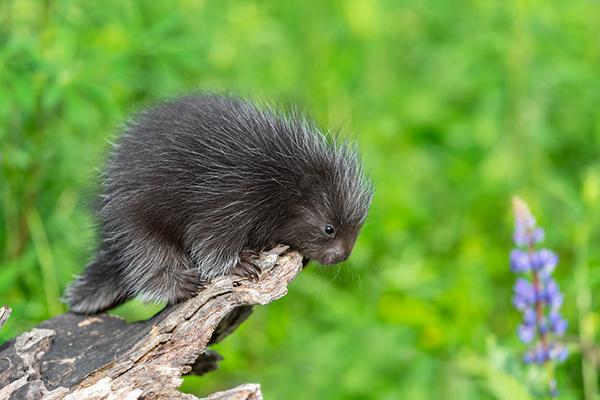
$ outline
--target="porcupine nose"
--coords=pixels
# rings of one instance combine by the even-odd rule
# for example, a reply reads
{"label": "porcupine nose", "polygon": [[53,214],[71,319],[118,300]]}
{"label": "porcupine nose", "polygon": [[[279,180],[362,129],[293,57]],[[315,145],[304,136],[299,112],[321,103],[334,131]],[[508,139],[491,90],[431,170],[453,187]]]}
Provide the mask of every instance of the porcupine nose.
{"label": "porcupine nose", "polygon": [[336,264],[346,260],[350,256],[350,252],[346,250],[342,243],[338,243],[327,252],[325,259],[327,264]]}
{"label": "porcupine nose", "polygon": [[335,255],[332,264],[336,264],[344,261],[348,258],[349,254],[348,253],[338,252],[340,253],[335,253]]}

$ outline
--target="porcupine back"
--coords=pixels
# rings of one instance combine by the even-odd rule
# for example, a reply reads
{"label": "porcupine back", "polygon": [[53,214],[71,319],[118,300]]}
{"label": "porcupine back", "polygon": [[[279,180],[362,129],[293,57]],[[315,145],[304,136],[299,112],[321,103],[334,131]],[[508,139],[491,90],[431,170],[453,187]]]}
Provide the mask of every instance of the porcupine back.
{"label": "porcupine back", "polygon": [[194,271],[202,281],[227,274],[238,261],[238,253],[245,248],[260,249],[276,243],[278,229],[286,226],[286,220],[306,190],[323,191],[323,200],[339,214],[362,223],[370,202],[370,188],[364,177],[358,156],[352,146],[328,141],[311,122],[294,112],[284,113],[234,98],[214,95],[196,95],[165,102],[139,114],[128,125],[123,136],[113,150],[104,173],[98,213],[102,241],[96,257],[66,293],[65,298],[74,311],[88,313],[106,309],[136,295],[146,300],[180,301],[176,290],[186,277],[176,271]]}

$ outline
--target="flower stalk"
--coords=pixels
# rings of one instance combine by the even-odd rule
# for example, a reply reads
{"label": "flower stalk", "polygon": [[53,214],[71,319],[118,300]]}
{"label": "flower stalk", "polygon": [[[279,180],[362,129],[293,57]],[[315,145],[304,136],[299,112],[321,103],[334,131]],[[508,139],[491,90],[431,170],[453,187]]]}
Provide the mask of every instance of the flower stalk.
{"label": "flower stalk", "polygon": [[515,217],[514,241],[516,248],[512,250],[510,258],[511,270],[516,274],[520,275],[515,284],[514,289],[513,304],[523,314],[523,322],[519,325],[517,333],[521,341],[529,346],[523,357],[523,361],[528,364],[535,364],[546,367],[547,373],[547,380],[548,394],[552,397],[558,396],[558,389],[554,374],[554,364],[564,361],[568,354],[566,348],[557,340],[565,334],[567,323],[560,314],[563,298],[558,285],[551,276],[558,262],[557,254],[548,249],[538,247],[544,240],[544,231],[537,224],[527,205],[522,199],[516,197],[512,200]]}

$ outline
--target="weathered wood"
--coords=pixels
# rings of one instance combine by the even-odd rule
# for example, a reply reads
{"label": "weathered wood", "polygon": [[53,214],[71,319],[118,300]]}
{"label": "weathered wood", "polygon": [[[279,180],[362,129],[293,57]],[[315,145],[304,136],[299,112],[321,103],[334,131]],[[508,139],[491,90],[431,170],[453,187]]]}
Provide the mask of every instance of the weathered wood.
{"label": "weathered wood", "polygon": [[262,400],[262,395],[260,391],[260,386],[256,384],[244,384],[232,389],[226,391],[220,392],[215,393],[207,397],[199,400]]}
{"label": "weathered wood", "polygon": [[[221,340],[239,326],[250,314],[253,305],[269,303],[287,294],[287,284],[302,270],[302,256],[280,247],[261,254],[259,264],[263,271],[257,283],[235,276],[222,277],[215,280],[197,296],[183,303],[168,307],[147,321],[128,323],[117,317],[105,314],[86,316],[67,313],[43,322],[35,328],[0,346],[0,398],[47,399],[80,399],[84,398],[105,399],[198,399],[192,395],[180,393],[177,389],[182,381],[181,376],[188,373],[202,374],[215,369],[221,356],[206,347]],[[248,384],[223,392],[213,394],[206,399],[262,399],[259,386]]]}
{"label": "weathered wood", "polygon": [[12,310],[7,306],[6,305],[2,305],[4,306],[0,307],[0,329],[4,325],[10,315]]}

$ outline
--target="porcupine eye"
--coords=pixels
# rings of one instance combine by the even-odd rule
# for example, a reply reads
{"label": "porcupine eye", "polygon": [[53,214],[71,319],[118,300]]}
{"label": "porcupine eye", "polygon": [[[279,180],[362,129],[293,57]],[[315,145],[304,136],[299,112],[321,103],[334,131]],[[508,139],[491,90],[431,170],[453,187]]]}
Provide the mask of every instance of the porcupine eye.
{"label": "porcupine eye", "polygon": [[326,224],[323,228],[323,230],[326,234],[331,236],[331,235],[335,234],[335,229],[332,225],[328,224]]}

